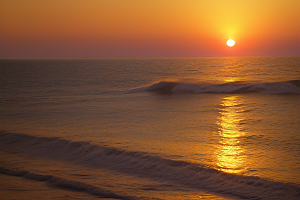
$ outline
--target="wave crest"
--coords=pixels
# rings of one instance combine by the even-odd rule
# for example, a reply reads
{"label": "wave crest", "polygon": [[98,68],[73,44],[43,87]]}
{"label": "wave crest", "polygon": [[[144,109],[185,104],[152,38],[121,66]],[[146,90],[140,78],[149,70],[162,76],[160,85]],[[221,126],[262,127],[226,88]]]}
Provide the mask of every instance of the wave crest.
{"label": "wave crest", "polygon": [[212,85],[214,84],[196,84],[177,81],[161,81],[145,87],[135,89],[130,92],[137,92],[152,91],[162,93],[182,92],[191,93],[252,93],[254,92],[270,94],[300,94],[300,89],[297,85],[299,84],[300,80],[290,80],[292,81],[282,82],[263,83],[257,84],[248,84],[241,82],[234,82]]}

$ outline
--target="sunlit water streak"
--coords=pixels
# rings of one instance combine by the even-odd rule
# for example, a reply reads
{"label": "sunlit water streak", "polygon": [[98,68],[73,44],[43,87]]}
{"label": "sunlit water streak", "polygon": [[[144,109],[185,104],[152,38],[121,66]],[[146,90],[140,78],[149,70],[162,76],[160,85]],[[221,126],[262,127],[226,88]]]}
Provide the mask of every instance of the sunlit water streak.
{"label": "sunlit water streak", "polygon": [[240,173],[246,170],[245,163],[247,162],[247,158],[244,152],[243,146],[240,143],[240,138],[246,134],[244,131],[242,126],[245,120],[243,114],[245,111],[243,108],[243,102],[240,96],[229,96],[224,98],[223,98],[220,105],[221,107],[219,111],[220,116],[218,119],[217,123],[219,127],[219,131],[218,132],[220,136],[219,144],[215,153],[217,157],[218,161],[217,165],[219,166],[221,171],[232,173]]}

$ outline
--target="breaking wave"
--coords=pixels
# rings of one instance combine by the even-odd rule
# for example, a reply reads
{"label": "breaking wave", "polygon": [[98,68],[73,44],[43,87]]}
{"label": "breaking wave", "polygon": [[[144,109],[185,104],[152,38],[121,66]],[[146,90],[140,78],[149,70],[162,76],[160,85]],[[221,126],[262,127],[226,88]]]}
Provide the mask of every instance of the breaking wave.
{"label": "breaking wave", "polygon": [[[168,159],[145,152],[137,152],[111,147],[95,145],[88,142],[73,142],[58,138],[36,137],[22,134],[4,133],[0,135],[0,143],[1,149],[12,150],[16,152],[51,158],[61,159],[67,161],[77,164],[86,165],[97,168],[103,168],[118,171],[118,172],[166,182],[171,182],[189,187],[193,189],[204,190],[209,192],[247,199],[300,199],[300,187],[297,185],[273,181],[257,177],[225,173],[199,164],[176,160]],[[48,175],[33,174],[28,172],[9,170],[11,169],[0,168],[0,173],[8,174],[41,181],[46,181],[55,186],[82,191],[102,197],[108,197],[120,199],[134,199],[134,198],[121,196],[93,186],[82,183],[71,181]]]}
{"label": "breaking wave", "polygon": [[292,81],[281,82],[277,82],[254,84],[249,84],[241,82],[232,82],[221,84],[215,84],[217,85],[209,84],[196,84],[177,81],[162,81],[152,84],[152,85],[131,90],[131,92],[137,92],[152,91],[164,93],[178,92],[197,93],[252,93],[254,92],[270,94],[300,94],[300,80],[290,80]]}

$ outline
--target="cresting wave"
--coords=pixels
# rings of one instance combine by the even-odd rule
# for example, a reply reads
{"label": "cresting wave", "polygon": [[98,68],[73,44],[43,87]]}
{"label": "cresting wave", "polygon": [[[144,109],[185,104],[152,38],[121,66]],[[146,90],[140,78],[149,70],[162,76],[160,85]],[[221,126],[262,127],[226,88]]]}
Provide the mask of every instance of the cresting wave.
{"label": "cresting wave", "polygon": [[[43,158],[54,158],[92,167],[97,168],[103,168],[117,171],[123,173],[157,180],[165,182],[170,182],[197,190],[204,190],[208,192],[216,193],[244,199],[300,199],[300,187],[296,185],[268,180],[262,178],[224,173],[217,170],[205,167],[199,164],[167,159],[144,152],[136,152],[104,146],[100,146],[85,142],[73,142],[58,138],[37,137],[20,134],[4,133],[0,135],[0,142],[1,148],[10,151],[38,156],[43,156]],[[57,178],[50,175],[46,176],[24,172],[15,171],[8,169],[0,168],[0,173],[3,173],[20,176],[36,180],[47,181],[61,187],[72,188],[100,196],[109,195],[119,199],[135,199],[133,198],[120,196],[98,188],[80,183],[70,181]]]}
{"label": "cresting wave", "polygon": [[195,84],[177,81],[161,81],[148,86],[132,90],[132,92],[152,91],[164,93],[176,92],[199,93],[250,93],[254,92],[270,94],[300,94],[300,80],[290,80],[292,81],[282,82],[263,83],[257,84],[249,84],[241,82],[232,82],[221,84],[211,85],[213,84]]}

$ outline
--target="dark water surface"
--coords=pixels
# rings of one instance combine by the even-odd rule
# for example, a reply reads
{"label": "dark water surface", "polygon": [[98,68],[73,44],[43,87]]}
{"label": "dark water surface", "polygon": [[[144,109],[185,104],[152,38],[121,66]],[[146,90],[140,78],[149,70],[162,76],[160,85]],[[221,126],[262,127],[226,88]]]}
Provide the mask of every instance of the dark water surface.
{"label": "dark water surface", "polygon": [[90,199],[98,197],[117,199],[262,199],[299,199],[300,169],[300,87],[300,57],[233,57],[229,58],[132,59],[68,60],[0,60],[0,158],[1,194],[9,199],[37,199],[43,197],[50,199]]}

